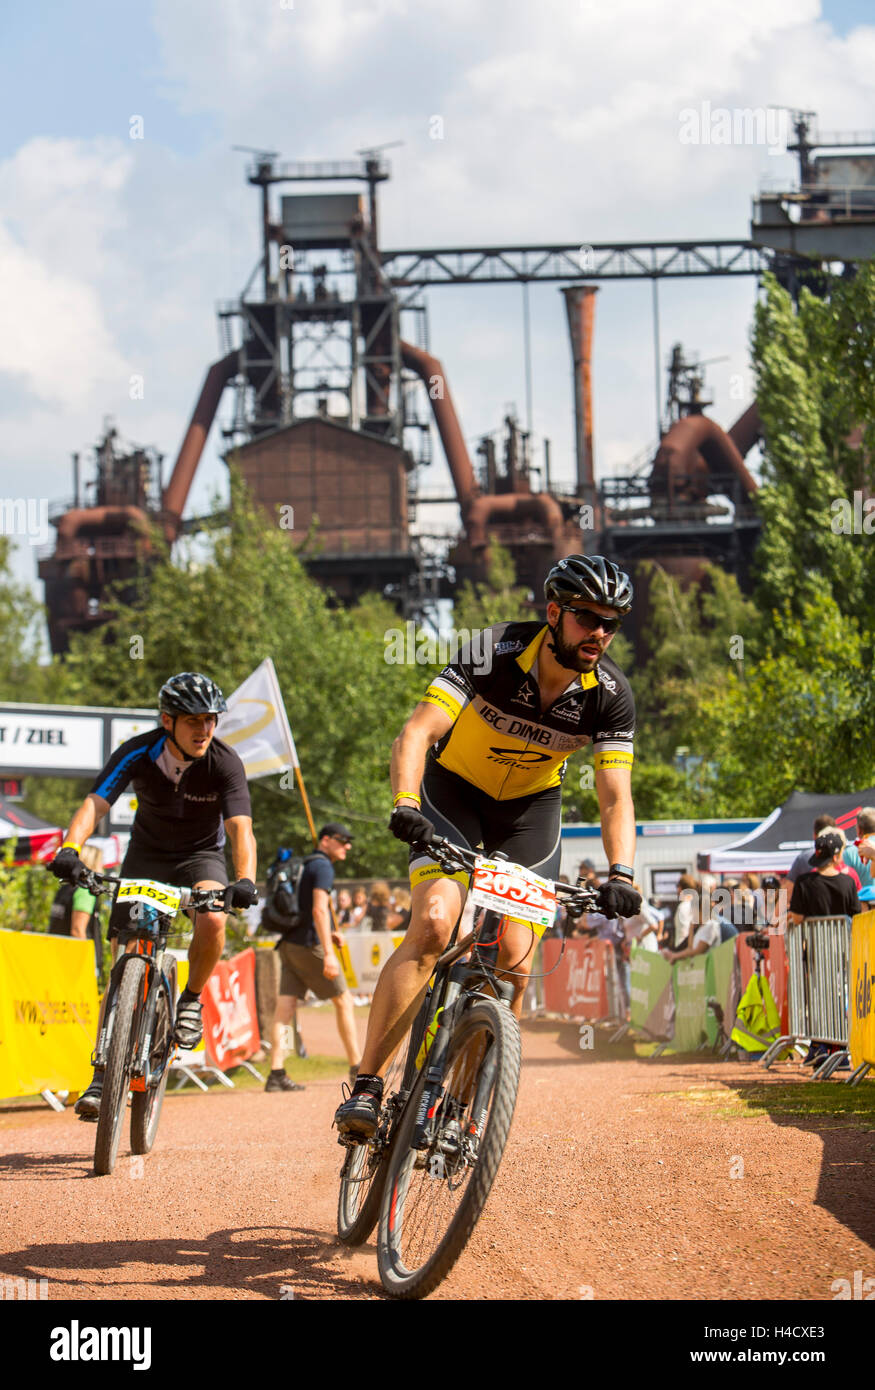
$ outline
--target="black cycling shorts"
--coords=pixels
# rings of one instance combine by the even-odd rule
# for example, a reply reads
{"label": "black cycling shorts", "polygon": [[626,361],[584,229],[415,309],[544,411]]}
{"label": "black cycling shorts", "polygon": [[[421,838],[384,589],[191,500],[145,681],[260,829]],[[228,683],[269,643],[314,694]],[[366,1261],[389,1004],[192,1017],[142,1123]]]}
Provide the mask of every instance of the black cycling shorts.
{"label": "black cycling shorts", "polygon": [[[181,859],[171,855],[159,855],[152,851],[129,847],[119,872],[121,878],[148,879],[178,887],[191,887],[205,880],[211,880],[227,886],[229,877],[224,857],[221,851],[199,851]],[[114,904],[111,914],[108,931],[108,940],[119,934],[119,930],[128,928],[130,907]]]}
{"label": "black cycling shorts", "polygon": [[[552,787],[527,796],[497,801],[471,783],[434,762],[429,762],[421,785],[422,813],[435,827],[437,834],[472,850],[478,849],[489,855],[501,850],[512,862],[521,864],[550,879],[555,879],[560,867],[561,786]],[[446,876],[429,856],[410,850],[410,879],[412,887],[425,878]]]}

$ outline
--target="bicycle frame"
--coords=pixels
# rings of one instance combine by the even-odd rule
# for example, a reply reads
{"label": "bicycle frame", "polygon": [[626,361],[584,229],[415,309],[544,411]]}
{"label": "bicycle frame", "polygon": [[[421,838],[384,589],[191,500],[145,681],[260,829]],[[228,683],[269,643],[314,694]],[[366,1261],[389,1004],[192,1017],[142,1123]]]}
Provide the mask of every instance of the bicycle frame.
{"label": "bicycle frame", "polygon": [[130,1089],[139,1092],[158,1085],[176,1045],[169,1039],[159,1067],[150,1070],[149,1060],[158,1002],[158,985],[163,982],[169,998],[171,994],[169,978],[163,968],[166,944],[171,922],[162,918],[157,937],[150,933],[135,937],[135,950],[122,953],[113,967],[107,992],[107,1000],[103,1022],[92,1061],[96,1067],[105,1067],[115,1019],[118,994],[124,970],[132,959],[139,958],[145,961],[147,970],[143,1001],[138,1011],[136,1048],[132,1063]]}
{"label": "bicycle frame", "polygon": [[[434,1138],[432,1125],[441,1091],[448,1050],[454,1029],[462,1013],[472,1000],[486,994],[486,988],[471,988],[478,980],[491,991],[497,999],[509,1007],[515,991],[512,982],[499,980],[494,973],[494,964],[497,957],[497,942],[480,947],[480,938],[487,926],[502,922],[499,914],[487,911],[478,927],[454,946],[450,945],[437,962],[431,1000],[433,1017],[441,1010],[435,1037],[423,1064],[425,1075],[412,1147],[420,1149],[429,1147]],[[477,954],[474,960],[461,959],[470,951]],[[409,1092],[402,1106],[402,1115],[409,1098]],[[483,1108],[481,1096],[477,1111]]]}

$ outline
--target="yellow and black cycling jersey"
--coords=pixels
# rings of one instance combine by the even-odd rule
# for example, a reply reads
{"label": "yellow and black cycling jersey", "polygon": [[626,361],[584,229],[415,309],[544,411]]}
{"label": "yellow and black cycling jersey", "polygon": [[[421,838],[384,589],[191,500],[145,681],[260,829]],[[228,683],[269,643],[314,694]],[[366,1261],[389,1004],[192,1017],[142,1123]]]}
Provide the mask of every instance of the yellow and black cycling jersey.
{"label": "yellow and black cycling jersey", "polygon": [[488,629],[481,644],[464,646],[458,657],[431,682],[423,698],[452,716],[453,725],[431,751],[430,757],[498,801],[525,796],[560,784],[568,756],[577,749],[593,743],[596,769],[632,766],[635,717],[634,700],[628,681],[613,661],[603,655],[592,672],[573,676],[564,693],[543,712],[536,677],[537,657],[548,628],[536,622],[509,622]]}

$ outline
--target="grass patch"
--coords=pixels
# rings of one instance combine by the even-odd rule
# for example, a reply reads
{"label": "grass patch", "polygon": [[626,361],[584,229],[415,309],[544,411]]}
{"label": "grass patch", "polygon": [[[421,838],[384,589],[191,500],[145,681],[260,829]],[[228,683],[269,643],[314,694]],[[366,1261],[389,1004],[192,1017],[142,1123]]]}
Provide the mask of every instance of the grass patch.
{"label": "grass patch", "polygon": [[784,1119],[803,1119],[836,1121],[818,1128],[856,1128],[875,1131],[875,1086],[863,1084],[854,1088],[836,1083],[784,1083],[779,1080],[772,1084],[764,1085],[756,1082],[704,1089],[695,1087],[685,1091],[661,1092],[661,1096],[682,1102],[708,1112],[709,1117],[726,1119],[749,1118],[767,1116],[779,1122]]}
{"label": "grass patch", "polygon": [[[309,1082],[332,1080],[339,1082],[347,1078],[348,1064],[344,1059],[334,1056],[312,1055],[304,1059],[288,1057],[284,1068],[292,1080],[305,1085]],[[229,1074],[236,1090],[258,1090],[263,1088],[270,1069],[269,1059],[263,1062],[253,1063],[259,1073],[258,1080],[244,1068],[238,1068]],[[192,1082],[187,1081],[178,1091],[172,1081],[168,1088],[167,1095],[202,1093]],[[203,1081],[214,1091],[227,1089],[213,1077],[203,1076]]]}

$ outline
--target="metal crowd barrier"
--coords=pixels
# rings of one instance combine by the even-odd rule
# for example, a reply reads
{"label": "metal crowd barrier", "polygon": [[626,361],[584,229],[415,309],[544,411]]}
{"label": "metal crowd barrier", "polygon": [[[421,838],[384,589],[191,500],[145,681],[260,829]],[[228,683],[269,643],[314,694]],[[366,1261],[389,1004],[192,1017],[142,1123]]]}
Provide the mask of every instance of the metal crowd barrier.
{"label": "metal crowd barrier", "polygon": [[813,1079],[825,1079],[848,1057],[851,917],[806,918],[800,923],[786,925],[786,941],[789,975],[788,981],[789,1033],[773,1042],[762,1059],[762,1065],[768,1068],[773,1060],[790,1045],[803,1041],[812,1044],[822,1043],[837,1046],[840,1050],[829,1055],[814,1071]]}

